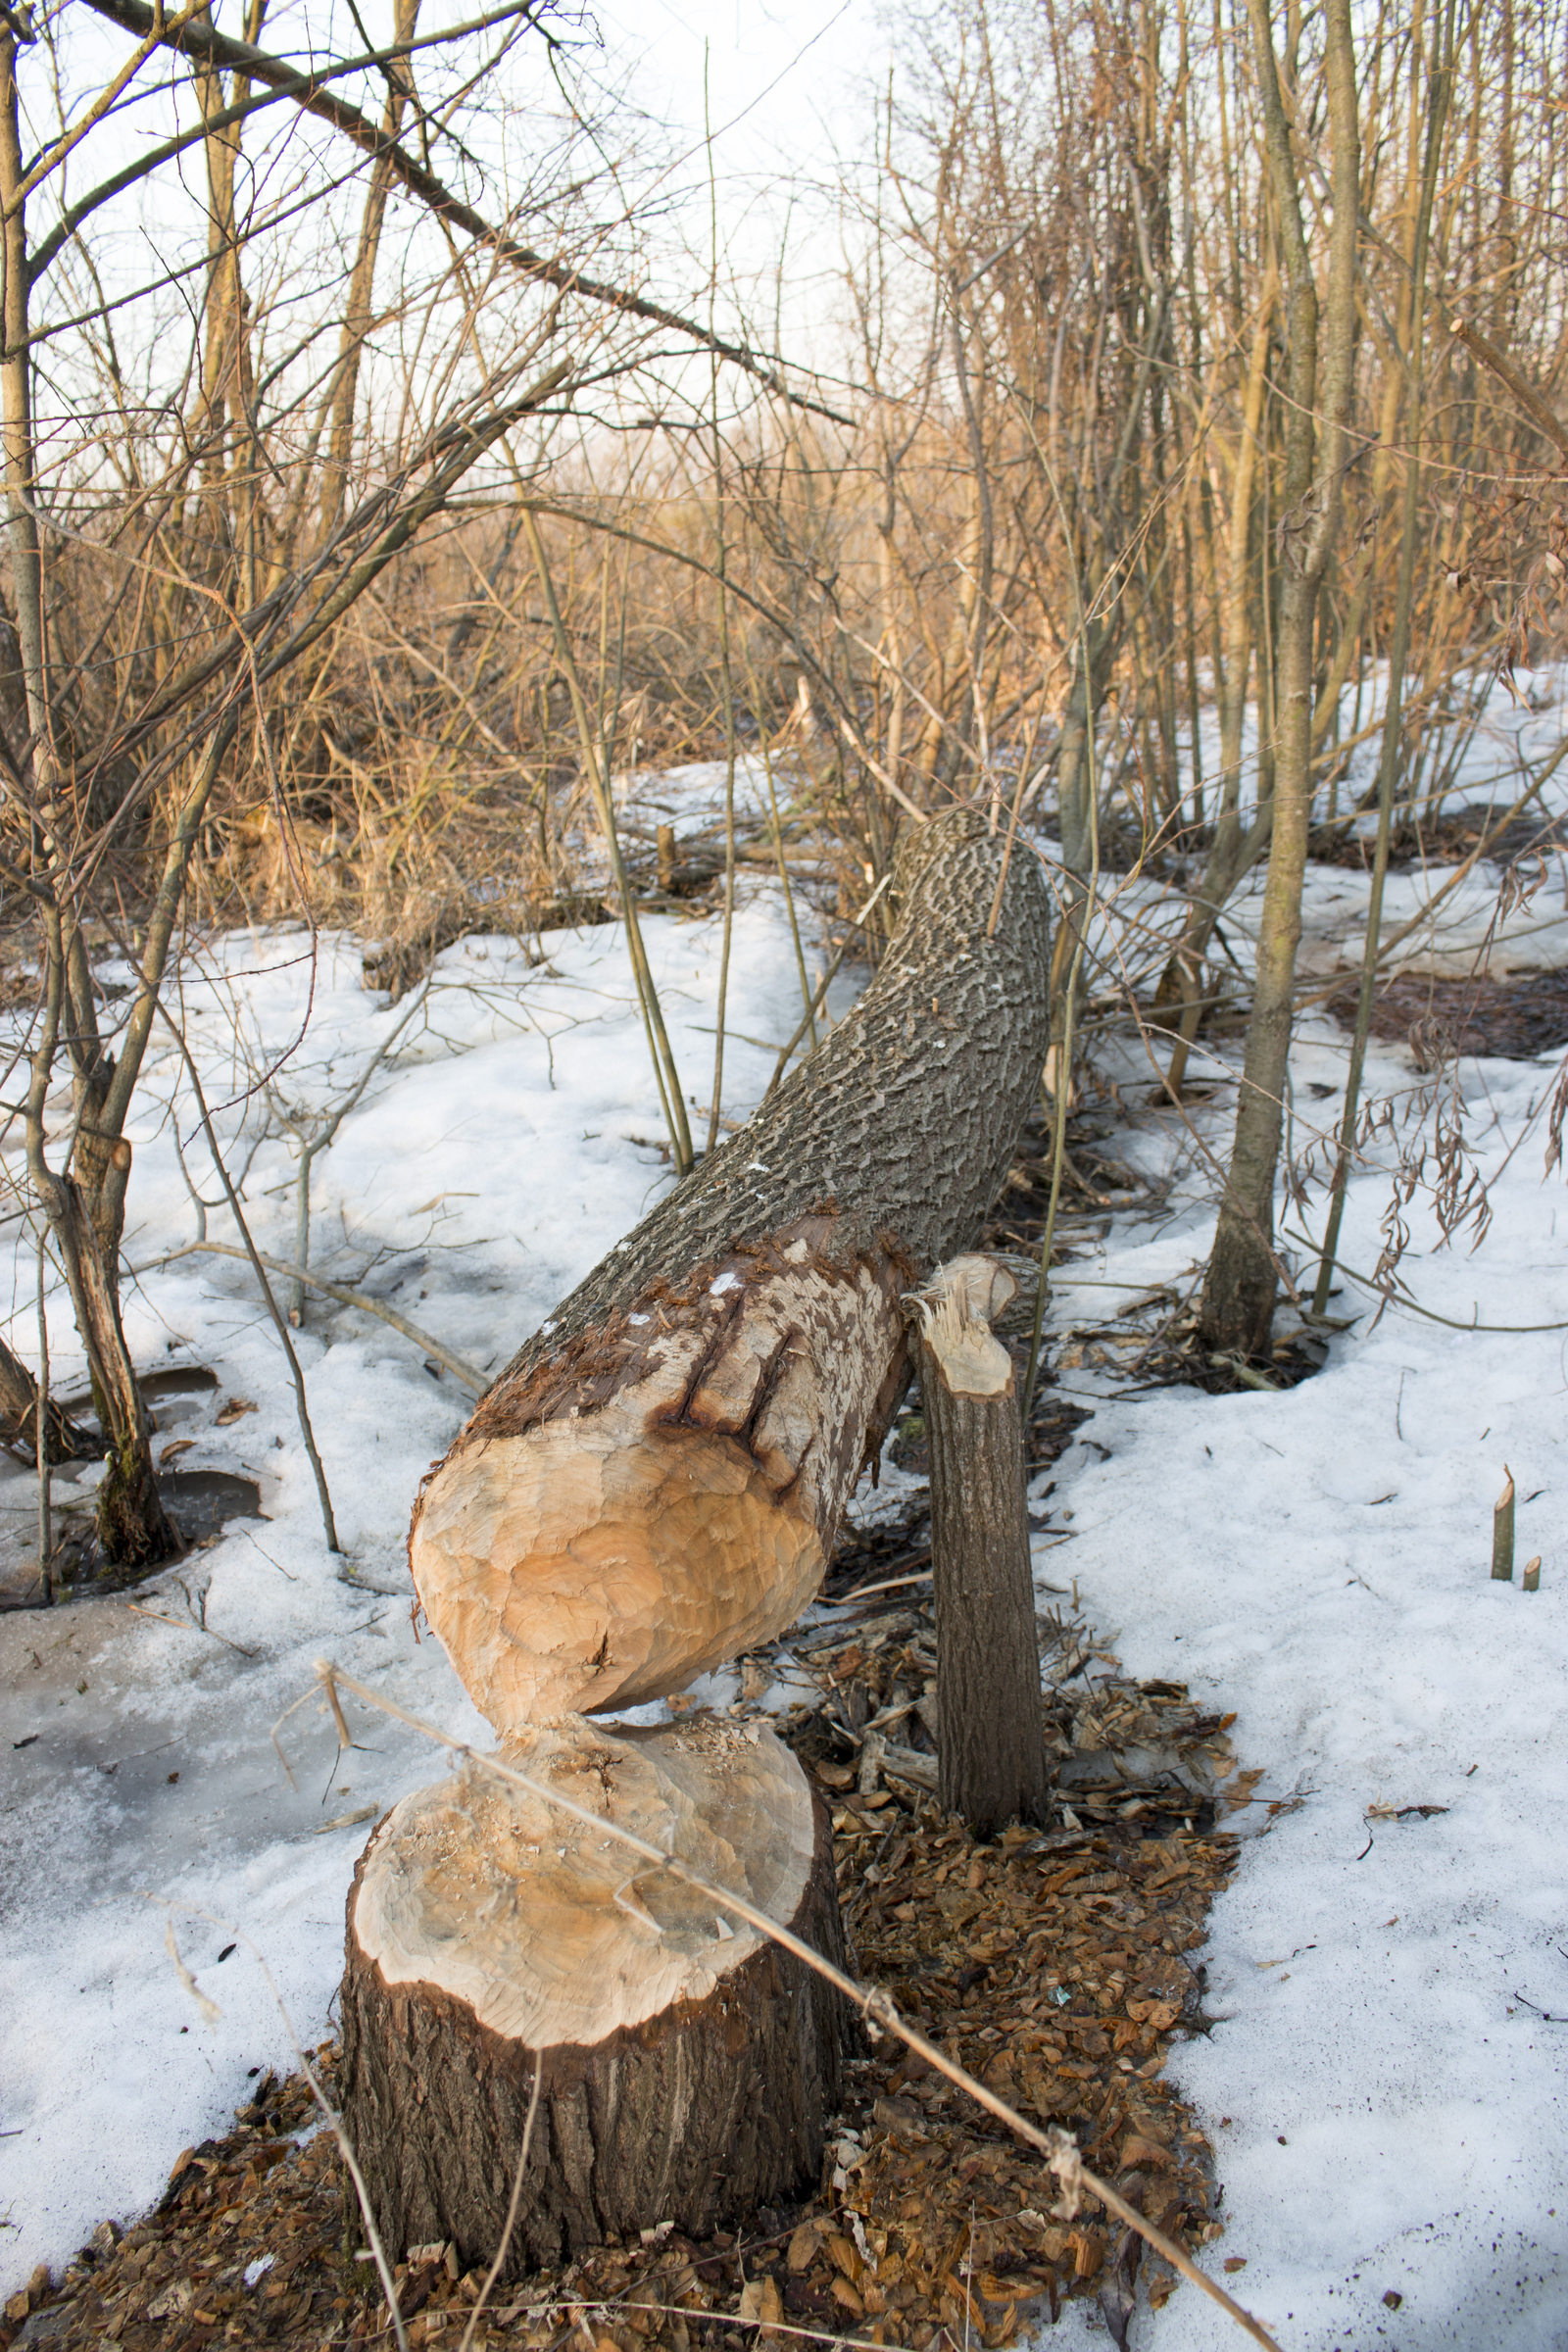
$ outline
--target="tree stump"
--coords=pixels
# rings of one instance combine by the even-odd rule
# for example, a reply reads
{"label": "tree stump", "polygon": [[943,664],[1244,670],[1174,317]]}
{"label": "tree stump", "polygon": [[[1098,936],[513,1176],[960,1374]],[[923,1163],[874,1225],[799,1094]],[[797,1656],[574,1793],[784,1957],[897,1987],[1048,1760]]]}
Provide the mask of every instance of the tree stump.
{"label": "tree stump", "polygon": [[1039,1654],[1023,1467],[1021,1418],[1010,1357],[990,1325],[1016,1293],[1014,1277],[989,1257],[970,1253],[940,1267],[912,1302],[920,1324],[920,1382],[929,1448],[933,1576],[936,1623],[939,1792],[943,1805],[986,1838],[1012,1819],[1047,1820],[1049,1778],[1044,1741]]}
{"label": "tree stump", "polygon": [[[506,2275],[665,2220],[698,2234],[816,2185],[827,2119],[840,2097],[841,1998],[800,1961],[625,1849],[502,1784],[471,1775],[417,1792],[381,1822],[359,1865],[348,1906],[348,1963],[342,1989],[343,2110],[382,2233],[392,2248],[452,2240],[465,2267],[489,2263],[501,2242],[537,2065],[544,2065],[541,2098]],[[607,1815],[748,1897],[835,1960],[842,1960],[830,1824],[797,1761],[769,1730],[715,1720],[676,1732],[600,1734],[582,1723],[513,1745],[514,1760],[580,1802],[594,1788]]]}

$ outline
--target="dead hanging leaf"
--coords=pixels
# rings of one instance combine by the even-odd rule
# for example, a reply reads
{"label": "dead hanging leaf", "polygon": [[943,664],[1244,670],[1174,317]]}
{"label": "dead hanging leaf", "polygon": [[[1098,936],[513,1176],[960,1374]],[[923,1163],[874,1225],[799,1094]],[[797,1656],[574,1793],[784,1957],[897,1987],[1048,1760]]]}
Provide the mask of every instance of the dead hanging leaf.
{"label": "dead hanging leaf", "polygon": [[259,1409],[255,1401],[239,1396],[232,1396],[224,1402],[216,1415],[217,1425],[221,1427],[231,1425],[247,1414],[254,1413]]}

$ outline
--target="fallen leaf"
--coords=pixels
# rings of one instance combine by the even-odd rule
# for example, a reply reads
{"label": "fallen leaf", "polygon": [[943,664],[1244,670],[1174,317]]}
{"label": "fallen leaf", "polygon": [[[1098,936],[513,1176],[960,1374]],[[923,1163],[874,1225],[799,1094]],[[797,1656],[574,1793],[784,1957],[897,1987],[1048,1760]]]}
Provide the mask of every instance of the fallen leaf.
{"label": "fallen leaf", "polygon": [[838,2232],[828,2232],[824,2239],[826,2249],[837,2270],[854,2284],[858,2286],[863,2272],[863,2261],[852,2240]]}
{"label": "fallen leaf", "polygon": [[764,2277],[748,2281],[743,2288],[737,2308],[737,2316],[742,2320],[760,2324],[765,2337],[771,2338],[771,2330],[783,2322],[783,2306],[777,2285],[772,2277]]}
{"label": "fallen leaf", "polygon": [[245,1415],[256,1412],[258,1407],[255,1401],[233,1396],[220,1407],[216,1416],[218,1426],[231,1425]]}
{"label": "fallen leaf", "polygon": [[193,1447],[198,1441],[190,1438],[181,1438],[171,1442],[160,1450],[158,1459],[160,1467],[167,1467],[183,1453]]}

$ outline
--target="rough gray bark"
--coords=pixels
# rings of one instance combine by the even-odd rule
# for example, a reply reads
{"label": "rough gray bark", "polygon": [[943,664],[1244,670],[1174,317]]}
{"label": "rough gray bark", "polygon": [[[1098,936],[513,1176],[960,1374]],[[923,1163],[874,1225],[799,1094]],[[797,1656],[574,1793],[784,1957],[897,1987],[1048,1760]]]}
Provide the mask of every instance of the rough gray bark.
{"label": "rough gray bark", "polygon": [[[966,1258],[944,1270],[925,1291],[918,1369],[929,1450],[933,1576],[936,1619],[939,1791],[943,1806],[985,1838],[1017,1818],[1045,1822],[1049,1802],[1040,1670],[1024,1483],[1021,1416],[1010,1358],[990,1333],[985,1304],[971,1285],[964,1314],[962,1277],[946,1283],[943,1276],[988,1265],[985,1259]],[[932,1313],[940,1286],[958,1312]]]}
{"label": "rough gray bark", "polygon": [[651,1292],[807,1217],[831,1220],[833,1256],[892,1250],[921,1273],[975,1236],[1007,1169],[1043,1062],[1046,1039],[1044,982],[1050,945],[1050,898],[1038,860],[1020,842],[1013,847],[994,938],[985,937],[1004,851],[979,811],[959,808],[904,836],[894,884],[900,921],[875,979],[819,1049],[572,1293],[497,1377],[474,1421],[516,1429],[518,1407],[541,1419],[578,1399],[556,1400],[557,1371],[579,1339]]}
{"label": "rough gray bark", "polygon": [[[548,2048],[528,2170],[504,2278],[580,2247],[668,2222],[697,2236],[817,2184],[827,2123],[840,2098],[844,2002],[792,1955],[768,1943],[741,1963],[707,2000],[683,2002],[595,2045]],[[366,1860],[362,1859],[348,1902],[347,1967],[342,1985],[343,2114],[389,2254],[399,2259],[410,2245],[453,2240],[464,2268],[490,2264],[501,2239],[534,2080],[535,2052],[481,2024],[468,2004],[430,1984],[389,1984],[357,1944],[354,1916]],[[818,1802],[813,1869],[791,1926],[827,1957],[844,1965],[830,1822]]]}

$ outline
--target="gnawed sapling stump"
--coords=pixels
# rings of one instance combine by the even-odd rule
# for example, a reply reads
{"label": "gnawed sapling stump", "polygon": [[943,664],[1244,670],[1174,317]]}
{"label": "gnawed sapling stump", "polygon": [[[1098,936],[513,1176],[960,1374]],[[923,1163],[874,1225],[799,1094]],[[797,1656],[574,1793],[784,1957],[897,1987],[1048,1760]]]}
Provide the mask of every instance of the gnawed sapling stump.
{"label": "gnawed sapling stump", "polygon": [[[975,1232],[1006,1170],[1045,1051],[1049,900],[1037,861],[957,809],[907,837],[894,877],[901,919],[875,980],[818,1052],[602,1262],[506,1367],[420,1494],[409,1544],[418,1600],[507,1754],[702,1868],[830,1952],[839,1937],[828,1831],[799,1766],[768,1731],[708,1722],[648,1732],[595,1730],[584,1717],[660,1698],[789,1624],[817,1587],[855,1482],[877,1453],[908,1378],[903,1295]],[[670,2221],[705,2229],[814,2180],[839,2075],[837,2006],[777,1951],[566,1821],[455,1783],[406,1801],[374,1834],[351,1896],[344,1998],[345,2116],[390,2242],[453,2238],[465,2263],[494,2255],[539,2050],[547,2050],[541,2114],[508,2268],[597,2236]]]}
{"label": "gnawed sapling stump", "polygon": [[989,1256],[966,1253],[940,1267],[910,1302],[920,1333],[919,1374],[929,1450],[933,1575],[936,1624],[939,1793],[943,1806],[984,1837],[1015,1819],[1046,1820],[1048,1796],[1039,1656],[1023,1466],[1021,1418],[1011,1359],[990,1325],[1018,1292],[1014,1276]]}

